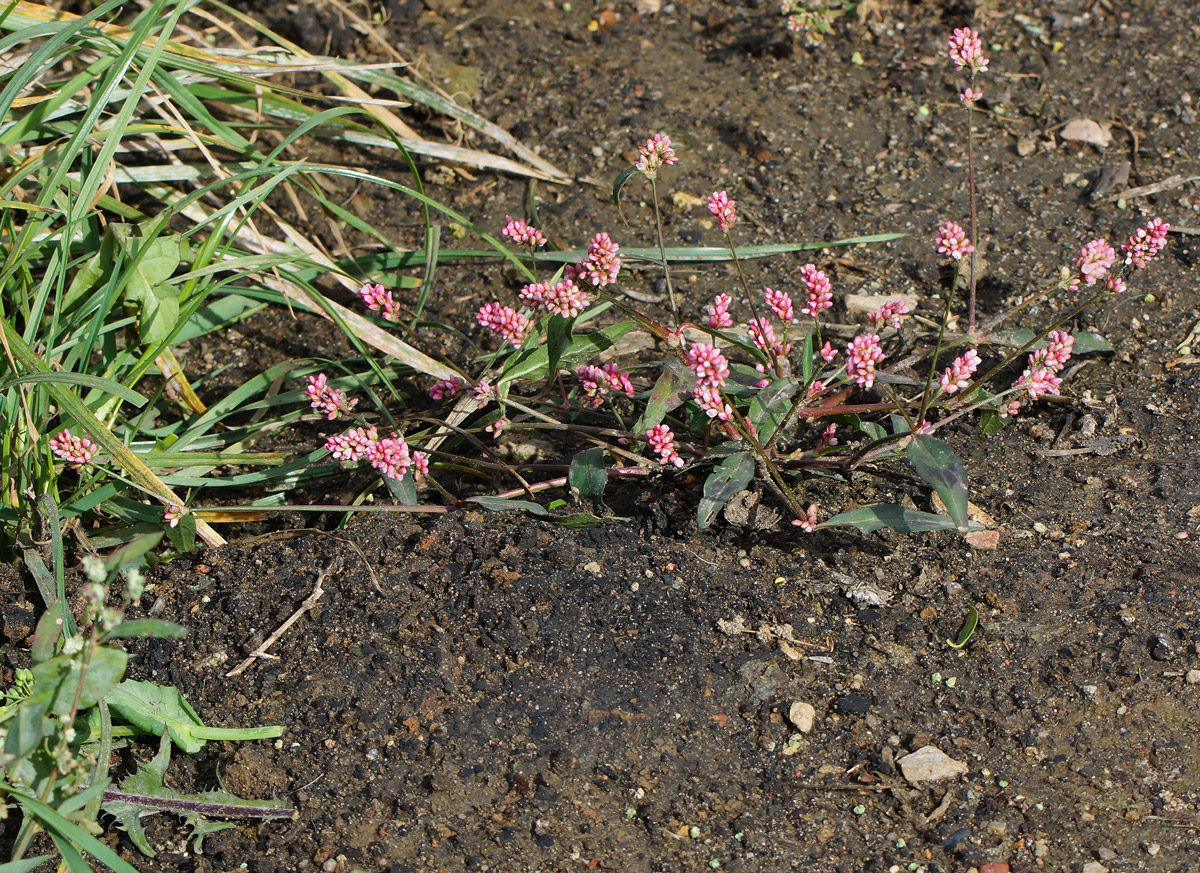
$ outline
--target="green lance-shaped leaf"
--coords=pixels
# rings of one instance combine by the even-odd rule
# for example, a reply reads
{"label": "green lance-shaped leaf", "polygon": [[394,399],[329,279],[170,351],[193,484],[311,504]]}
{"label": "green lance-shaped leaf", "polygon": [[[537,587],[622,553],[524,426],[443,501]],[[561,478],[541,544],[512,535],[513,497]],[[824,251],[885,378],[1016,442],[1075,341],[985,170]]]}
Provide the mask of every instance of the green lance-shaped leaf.
{"label": "green lance-shaped leaf", "polygon": [[908,445],[908,460],[920,477],[933,487],[941,498],[951,519],[960,531],[968,530],[967,512],[968,508],[967,488],[968,482],[965,467],[946,443],[924,434],[915,434]]}
{"label": "green lance-shaped leaf", "polygon": [[176,688],[127,679],[109,693],[106,700],[111,710],[124,721],[150,734],[161,736],[165,730],[182,751],[191,754],[199,751],[207,740],[247,740],[273,738],[282,734],[282,727],[270,726],[251,728],[214,728],[205,726],[196,712]]}
{"label": "green lance-shaped leaf", "polygon": [[600,447],[592,447],[578,453],[572,460],[568,473],[568,485],[577,492],[581,498],[601,498],[608,480],[608,472],[605,466],[605,450]]}
{"label": "green lance-shaped leaf", "polygon": [[753,477],[755,469],[754,455],[749,451],[741,451],[726,458],[716,470],[707,478],[703,490],[703,496],[699,504],[697,512],[698,525],[702,530],[709,526],[719,510],[736,494],[745,489]]}
{"label": "green lance-shaped leaf", "polygon": [[778,428],[782,426],[789,410],[789,402],[800,386],[795,377],[787,376],[776,380],[755,394],[750,404],[748,417],[762,443],[770,442]]}
{"label": "green lance-shaped leaf", "polygon": [[[817,527],[822,528],[844,526],[854,527],[862,533],[870,533],[883,528],[905,533],[957,529],[956,524],[950,517],[923,512],[896,505],[868,505],[834,516]],[[978,530],[978,524],[971,527]]]}
{"label": "green lance-shaped leaf", "polygon": [[60,655],[33,666],[34,687],[30,699],[45,703],[50,714],[63,715],[70,712],[78,694],[78,710],[82,711],[95,706],[99,700],[109,694],[121,680],[128,661],[128,655],[122,650],[100,645],[93,651],[85,674],[79,656]]}

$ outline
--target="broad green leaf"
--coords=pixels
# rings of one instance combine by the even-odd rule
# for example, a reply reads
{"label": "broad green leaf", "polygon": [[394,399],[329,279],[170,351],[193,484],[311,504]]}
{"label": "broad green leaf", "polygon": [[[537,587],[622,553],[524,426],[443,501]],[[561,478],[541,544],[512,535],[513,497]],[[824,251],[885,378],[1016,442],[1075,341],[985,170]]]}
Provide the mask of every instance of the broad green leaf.
{"label": "broad green leaf", "polygon": [[862,420],[856,413],[844,413],[830,417],[835,423],[851,427],[863,433],[873,440],[884,439],[887,435],[886,430],[876,422]]}
{"label": "broad green leaf", "polygon": [[56,726],[45,718],[46,702],[26,700],[18,708],[15,716],[8,725],[8,732],[4,744],[4,753],[14,759],[23,757],[31,752],[44,737],[54,735]]}
{"label": "broad green leaf", "polygon": [[801,357],[802,375],[805,385],[810,384],[812,380],[814,371],[814,345],[815,331],[810,330],[805,336],[801,351]]}
{"label": "broad green leaf", "polygon": [[124,721],[150,734],[161,736],[165,730],[182,751],[191,754],[199,751],[207,740],[243,740],[273,738],[282,734],[282,727],[272,726],[253,728],[214,728],[205,726],[196,712],[174,686],[162,686],[147,682],[125,680],[108,694],[106,700],[111,710]]}
{"label": "broad green leaf", "polygon": [[78,699],[78,709],[82,711],[92,707],[115,688],[123,676],[128,660],[128,653],[116,648],[101,645],[93,653],[85,676],[77,656],[59,655],[33,667],[34,689],[30,699],[45,702],[51,715],[63,715],[71,712],[82,678],[82,687]]}
{"label": "broad green leaf", "polygon": [[62,307],[68,310],[80,296],[84,295],[108,275],[114,264],[116,247],[115,236],[111,233],[106,233],[102,238],[100,248],[78,268],[63,298]]}
{"label": "broad green leaf", "polygon": [[663,369],[652,390],[643,413],[634,427],[634,433],[640,435],[661,423],[667,414],[677,408],[691,396],[691,389],[695,382],[695,376],[682,362],[674,358],[668,358]]}
{"label": "broad green leaf", "polygon": [[50,855],[43,855],[16,861],[12,861],[0,864],[0,873],[28,873],[33,870],[44,862],[54,857]]}
{"label": "broad green leaf", "polygon": [[40,617],[36,626],[31,645],[31,659],[34,664],[39,664],[48,660],[54,656],[58,649],[58,643],[63,634],[63,612],[62,607],[63,601],[54,601]]}
{"label": "broad green leaf", "polygon": [[751,401],[749,409],[749,420],[755,428],[760,442],[764,445],[772,439],[775,433],[783,424],[790,407],[789,402],[799,388],[799,382],[793,377],[787,376],[776,380],[755,394]]}
{"label": "broad green leaf", "polygon": [[127,302],[139,308],[139,335],[143,343],[148,345],[162,342],[168,337],[179,319],[178,289],[167,283],[178,267],[182,257],[180,238],[174,234],[158,237],[145,245],[143,254],[129,270],[123,291]]}
{"label": "broad green leaf", "polygon": [[122,622],[118,624],[102,636],[102,641],[117,638],[183,638],[187,632],[186,628],[171,622],[153,619],[138,619]]}
{"label": "broad green leaf", "polygon": [[601,498],[608,480],[608,472],[605,466],[605,450],[600,447],[592,447],[578,453],[572,460],[568,473],[568,485],[577,492],[581,498]]}
{"label": "broad green leaf", "polygon": [[549,318],[547,326],[547,337],[545,347],[547,351],[547,366],[546,379],[552,379],[557,373],[559,363],[562,358],[571,348],[575,319],[555,314]]}
{"label": "broad green leaf", "polygon": [[184,553],[190,551],[195,547],[196,533],[196,519],[193,513],[189,512],[179,519],[174,528],[168,525],[165,531],[166,537],[177,553]]}
{"label": "broad green leaf", "polygon": [[942,441],[924,434],[916,434],[911,438],[908,448],[908,460],[921,478],[934,488],[946,506],[949,516],[960,531],[968,531],[968,482],[966,470],[951,448]]}
{"label": "broad green leaf", "polygon": [[[1074,334],[1074,343],[1072,349],[1072,354],[1077,355],[1095,352],[1110,352],[1115,351],[1110,343],[1100,334],[1089,331],[1081,331]],[[1018,329],[1010,331],[991,334],[989,338],[994,343],[1020,349],[1036,336],[1034,331],[1027,329]],[[1043,339],[1033,345],[1033,349],[1045,348],[1049,343]]]}
{"label": "broad green leaf", "polygon": [[[903,533],[958,529],[957,526],[949,516],[938,515],[910,509],[897,505],[868,505],[837,515],[817,526],[821,528],[844,526],[854,527],[863,533],[871,533],[884,527]],[[981,529],[981,526],[971,523],[971,529]]]}
{"label": "broad green leaf", "polygon": [[984,410],[980,415],[978,425],[978,433],[981,438],[987,438],[997,433],[1005,426],[1009,419],[1002,418],[993,410]]}
{"label": "broad green leaf", "polygon": [[[610,348],[627,333],[638,326],[635,321],[624,321],[591,333],[574,335],[569,349],[564,352],[559,363],[560,368],[568,368],[591,361],[604,351]],[[508,360],[497,381],[497,388],[503,393],[513,381],[520,379],[531,379],[543,377],[549,366],[549,353],[545,344],[535,348],[522,351]]]}
{"label": "broad green leaf", "polygon": [[466,502],[476,503],[488,510],[493,512],[510,511],[524,511],[536,516],[545,516],[549,514],[543,505],[530,501],[487,496],[468,497]]}
{"label": "broad green leaf", "polygon": [[698,525],[702,530],[708,527],[722,506],[736,494],[745,489],[753,477],[755,470],[754,455],[748,451],[741,451],[726,458],[706,480],[703,490],[703,495],[697,510]]}

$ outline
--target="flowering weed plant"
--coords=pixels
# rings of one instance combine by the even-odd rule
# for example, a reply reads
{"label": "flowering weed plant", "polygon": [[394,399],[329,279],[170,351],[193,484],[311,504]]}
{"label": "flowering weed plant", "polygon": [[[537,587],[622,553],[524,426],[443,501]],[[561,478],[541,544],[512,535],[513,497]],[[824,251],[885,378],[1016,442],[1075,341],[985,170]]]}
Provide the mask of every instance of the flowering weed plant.
{"label": "flowering weed plant", "polygon": [[[458,504],[437,482],[437,467],[460,461],[439,448],[448,440],[472,443],[489,455],[488,442],[519,429],[568,432],[592,447],[579,452],[564,476],[531,484],[512,466],[520,487],[489,498],[470,498],[489,507],[546,511],[532,499],[537,491],[567,485],[583,496],[599,496],[609,477],[648,476],[651,469],[707,469],[697,515],[699,527],[707,527],[731,498],[757,481],[790,513],[792,524],[807,532],[844,524],[865,531],[970,530],[965,467],[936,433],[969,415],[978,418],[982,433],[991,433],[1044,397],[1060,394],[1065,366],[1073,355],[1110,349],[1100,337],[1068,330],[1081,311],[1123,291],[1128,273],[1145,267],[1163,247],[1168,226],[1157,218],[1134,230],[1118,251],[1104,239],[1088,242],[1045,289],[1034,292],[1009,311],[981,325],[976,322],[974,253],[977,246],[973,158],[967,180],[971,206],[967,229],[949,218],[932,231],[930,245],[953,269],[935,334],[921,333],[912,326],[908,299],[887,299],[851,332],[827,319],[839,293],[821,263],[798,266],[799,287],[751,288],[742,265],[736,198],[727,190],[711,192],[706,202],[738,277],[737,285],[704,304],[680,299],[663,239],[658,189],[663,169],[686,159],[663,132],[642,142],[633,166],[617,176],[612,197],[619,206],[626,187],[639,177],[649,186],[658,245],[648,249],[624,249],[615,230],[595,233],[585,250],[563,263],[559,253],[540,253],[548,235],[523,220],[508,218],[501,234],[522,249],[530,264],[527,283],[510,296],[483,304],[475,318],[496,351],[429,387],[431,399],[453,405],[445,427],[423,428],[418,435],[384,434],[364,422],[328,439],[327,448],[337,459],[368,462],[387,477],[400,473],[405,502],[416,503],[413,487],[425,481]],[[808,476],[845,474],[893,458],[903,458],[940,498],[945,512],[925,512],[897,505],[862,506],[824,519],[818,505],[806,496]],[[947,41],[949,62],[970,76],[960,99],[969,125],[981,95],[976,78],[989,69],[977,31],[961,27]],[[669,318],[664,320],[623,289],[631,260],[661,267]],[[1004,320],[1040,301],[1072,295],[1078,297],[1039,332],[1000,330]],[[613,359],[614,347],[633,330],[653,338],[658,361]],[[959,280],[968,288],[965,333],[953,332]],[[325,414],[348,407],[347,398],[328,395],[313,398],[312,407]],[[538,276],[536,270],[557,264],[552,276]]]}

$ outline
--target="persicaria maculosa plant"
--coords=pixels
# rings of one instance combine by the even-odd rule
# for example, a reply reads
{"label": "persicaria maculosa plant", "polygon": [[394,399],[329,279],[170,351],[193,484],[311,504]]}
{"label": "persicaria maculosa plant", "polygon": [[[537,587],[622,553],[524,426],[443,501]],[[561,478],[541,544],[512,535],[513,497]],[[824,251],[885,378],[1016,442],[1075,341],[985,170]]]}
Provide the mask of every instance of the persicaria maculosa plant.
{"label": "persicaria maculosa plant", "polygon": [[[974,253],[978,247],[973,148],[968,135],[967,228],[948,218],[931,232],[930,246],[953,267],[937,332],[922,334],[910,324],[907,300],[887,300],[848,338],[827,321],[838,291],[820,263],[799,266],[800,297],[780,288],[752,288],[742,267],[736,200],[725,190],[710,193],[706,205],[725,239],[739,282],[707,301],[681,300],[671,276],[672,258],[663,242],[658,186],[662,169],[681,160],[668,134],[654,133],[639,147],[636,162],[614,184],[614,201],[637,176],[649,185],[657,246],[636,252],[663,269],[667,322],[624,290],[623,260],[631,256],[607,231],[594,233],[581,259],[563,265],[544,252],[548,237],[522,219],[507,218],[501,232],[529,263],[527,283],[506,298],[487,302],[475,317],[494,350],[450,379],[439,379],[428,388],[431,399],[450,405],[445,425],[407,435],[361,420],[325,443],[336,460],[368,462],[411,502],[423,480],[456,503],[436,479],[447,439],[474,441],[486,455],[488,441],[520,429],[559,430],[591,447],[578,454],[564,477],[531,484],[510,467],[522,486],[503,496],[532,496],[547,486],[572,485],[584,496],[599,496],[609,475],[644,476],[652,471],[709,468],[697,514],[701,528],[710,524],[729,499],[758,480],[804,532],[844,524],[863,530],[968,530],[966,470],[948,446],[934,435],[946,425],[972,415],[988,433],[1044,397],[1060,394],[1065,366],[1073,354],[1109,349],[1100,337],[1069,331],[1081,311],[1125,290],[1126,274],[1146,267],[1164,246],[1169,225],[1157,218],[1134,230],[1119,250],[1101,238],[1085,244],[1051,284],[987,323],[976,323]],[[847,473],[863,464],[901,456],[940,495],[945,515],[888,505],[865,506],[821,520],[820,506],[806,496],[806,475]],[[960,27],[948,38],[948,59],[970,79],[959,95],[969,126],[983,96],[976,79],[989,69],[978,32]],[[659,361],[651,367],[604,358],[619,339],[636,328],[655,338]],[[1000,332],[1002,321],[1035,303],[1075,299],[1038,332]],[[331,420],[354,415],[354,401],[316,375],[306,390],[313,408]],[[367,283],[360,294],[366,306],[387,321],[397,305],[382,287]],[[952,330],[960,277],[968,291],[965,333]]]}

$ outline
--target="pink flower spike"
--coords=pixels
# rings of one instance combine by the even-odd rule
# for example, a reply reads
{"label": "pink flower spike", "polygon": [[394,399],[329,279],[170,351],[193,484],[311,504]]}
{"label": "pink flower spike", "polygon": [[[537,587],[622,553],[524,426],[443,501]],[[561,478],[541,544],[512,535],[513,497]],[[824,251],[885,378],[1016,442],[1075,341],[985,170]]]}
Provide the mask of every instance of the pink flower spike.
{"label": "pink flower spike", "polygon": [[982,44],[978,31],[968,27],[962,27],[954,30],[949,40],[949,55],[957,71],[966,68],[973,74],[979,72],[987,72],[989,61],[982,53]]}
{"label": "pink flower spike", "polygon": [[349,400],[345,391],[328,387],[326,375],[322,373],[315,376],[309,376],[305,394],[309,399],[312,407],[322,412],[328,420],[334,420],[344,413],[350,412],[356,404],[356,400]]}
{"label": "pink flower spike", "polygon": [[805,283],[808,295],[807,305],[800,311],[804,315],[815,318],[824,310],[831,308],[832,304],[831,284],[826,274],[810,263],[803,266],[800,270],[802,278]]}
{"label": "pink flower spike", "polygon": [[356,461],[365,456],[371,448],[378,440],[378,433],[375,427],[355,427],[343,434],[332,436],[326,440],[325,447],[336,460],[343,460]]}
{"label": "pink flower spike", "polygon": [[660,464],[665,465],[670,464],[678,468],[684,466],[684,461],[674,449],[674,435],[670,427],[662,423],[644,432],[652,451],[658,455]]}
{"label": "pink flower spike", "polygon": [[1116,253],[1112,246],[1104,239],[1095,239],[1083,247],[1077,254],[1072,262],[1078,269],[1079,278],[1087,285],[1092,285],[1105,277],[1116,258]]}
{"label": "pink flower spike", "polygon": [[1156,217],[1145,226],[1136,230],[1122,246],[1122,251],[1126,253],[1125,263],[1138,269],[1145,268],[1149,263],[1166,245],[1166,236],[1171,226]]}
{"label": "pink flower spike", "polygon": [[520,348],[533,326],[533,321],[527,316],[497,302],[491,302],[481,307],[476,316],[477,322],[503,338],[515,347]]}
{"label": "pink flower spike", "polygon": [[511,424],[510,420],[505,416],[501,416],[500,418],[485,426],[484,430],[492,435],[494,439],[499,439],[502,434]]}
{"label": "pink flower spike", "polygon": [[505,215],[505,224],[501,231],[501,235],[509,238],[516,244],[526,246],[532,249],[547,244],[547,239],[541,232],[521,218],[515,219]]}
{"label": "pink flower spike", "polygon": [[566,318],[574,317],[590,305],[590,299],[586,290],[576,285],[569,279],[564,279],[545,292],[543,304],[545,310]]}
{"label": "pink flower spike", "polygon": [[837,425],[831,423],[826,427],[818,441],[815,451],[819,452],[827,448],[838,445],[839,442],[836,436]]}
{"label": "pink flower spike", "polygon": [[868,389],[873,386],[875,379],[875,365],[883,359],[884,355],[880,346],[880,338],[875,334],[863,334],[853,338],[845,350],[847,361],[847,373],[861,388]]}
{"label": "pink flower spike", "polygon": [[617,254],[620,247],[617,243],[613,242],[607,233],[599,232],[591,239],[588,246],[586,259],[566,272],[564,278],[566,282],[582,277],[595,286],[603,286],[615,283],[622,265],[622,260]]}
{"label": "pink flower spike", "polygon": [[1062,379],[1054,374],[1048,367],[1043,366],[1036,369],[1027,369],[1019,379],[1014,383],[1014,387],[1018,388],[1025,392],[1031,401],[1035,401],[1045,395],[1058,395]]}
{"label": "pink flower spike", "polygon": [[1013,399],[999,407],[997,411],[999,417],[1003,419],[1017,416],[1021,407],[1021,401],[1018,399]]}
{"label": "pink flower spike", "polygon": [[772,325],[764,319],[752,319],[747,324],[754,345],[759,349],[765,352],[770,352],[777,344],[777,339]]}
{"label": "pink flower spike", "polygon": [[870,315],[870,319],[873,325],[877,330],[885,324],[890,324],[893,328],[900,329],[900,316],[910,314],[907,302],[902,299],[888,301],[878,310]]}
{"label": "pink flower spike", "polygon": [[717,217],[718,225],[722,232],[728,233],[737,220],[736,210],[736,201],[729,198],[726,191],[720,191],[712,194],[708,197],[707,205],[710,212]]}
{"label": "pink flower spike", "polygon": [[941,390],[948,394],[953,394],[968,387],[970,380],[980,365],[980,359],[976,350],[970,348],[961,356],[957,357],[943,373],[940,379]]}
{"label": "pink flower spike", "polygon": [[960,93],[959,98],[962,103],[969,108],[975,108],[978,102],[982,99],[983,95],[982,91],[967,87]]}
{"label": "pink flower spike", "polygon": [[394,434],[390,437],[379,440],[368,449],[365,455],[372,467],[388,478],[398,479],[403,477],[412,465],[412,459],[409,447],[403,437]]}
{"label": "pink flower spike", "polygon": [[419,481],[428,476],[429,470],[429,463],[427,453],[420,451],[413,451],[412,456],[414,476],[414,481]]}
{"label": "pink flower spike", "polygon": [[170,528],[175,528],[183,517],[188,513],[188,509],[183,505],[175,503],[170,503],[164,511],[163,520],[167,523]]}
{"label": "pink flower spike", "polygon": [[458,375],[448,379],[443,379],[436,382],[429,388],[428,393],[431,399],[435,401],[439,401],[452,398],[465,388],[467,384],[463,378]]}
{"label": "pink flower spike", "polygon": [[815,531],[818,523],[818,504],[814,503],[809,505],[803,518],[793,520],[792,525],[800,527],[803,530],[810,533]]}
{"label": "pink flower spike", "polygon": [[660,167],[677,163],[678,159],[674,150],[669,136],[662,133],[656,133],[645,142],[638,150],[639,156],[635,162],[635,168],[652,180],[656,177],[657,171]]}
{"label": "pink flower spike", "polygon": [[974,250],[974,246],[967,238],[965,230],[959,225],[950,221],[946,221],[938,227],[934,240],[937,252],[948,255],[955,260],[960,260],[965,255],[971,254]]}
{"label": "pink flower spike", "polygon": [[1106,278],[1106,290],[1111,293],[1115,293],[1119,294],[1124,292],[1126,288],[1125,282],[1118,276],[1111,274]]}
{"label": "pink flower spike", "polygon": [[72,434],[68,428],[49,438],[49,447],[55,456],[65,461],[74,469],[78,470],[91,463],[98,446],[86,437],[78,437]]}
{"label": "pink flower spike", "polygon": [[711,344],[698,343],[692,345],[687,352],[685,359],[687,366],[692,369],[701,385],[705,385],[719,389],[728,378],[730,373],[728,361],[722,353]]}
{"label": "pink flower spike", "polygon": [[400,317],[399,306],[393,299],[391,291],[385,289],[382,285],[368,283],[361,286],[357,294],[370,311],[379,311],[386,320],[394,322],[398,321]]}
{"label": "pink flower spike", "polygon": [[818,352],[822,360],[826,363],[830,363],[837,356],[838,352],[832,345],[830,341],[826,341]]}
{"label": "pink flower spike", "polygon": [[734,322],[728,312],[728,307],[732,301],[729,294],[719,294],[714,297],[713,302],[707,309],[709,317],[707,323],[710,328],[717,329],[730,328]]}
{"label": "pink flower spike", "polygon": [[700,383],[693,390],[693,396],[698,405],[710,418],[714,418],[723,422],[729,420],[733,415],[733,410],[721,397],[720,388],[713,385]]}
{"label": "pink flower spike", "polygon": [[765,303],[784,324],[791,324],[795,319],[794,307],[790,295],[783,291],[776,291],[770,288],[764,288]]}

